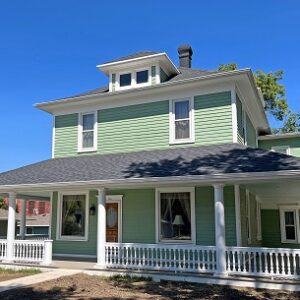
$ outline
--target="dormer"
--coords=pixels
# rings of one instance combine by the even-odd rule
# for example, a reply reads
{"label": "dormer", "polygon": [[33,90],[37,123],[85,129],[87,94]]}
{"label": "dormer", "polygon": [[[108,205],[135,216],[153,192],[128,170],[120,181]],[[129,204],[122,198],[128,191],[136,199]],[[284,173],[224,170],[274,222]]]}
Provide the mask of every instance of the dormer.
{"label": "dormer", "polygon": [[180,73],[176,66],[175,66],[166,53],[152,52],[148,51],[146,52],[141,52],[111,61],[97,66],[97,67],[109,77],[109,92],[112,92],[125,90],[158,84]]}

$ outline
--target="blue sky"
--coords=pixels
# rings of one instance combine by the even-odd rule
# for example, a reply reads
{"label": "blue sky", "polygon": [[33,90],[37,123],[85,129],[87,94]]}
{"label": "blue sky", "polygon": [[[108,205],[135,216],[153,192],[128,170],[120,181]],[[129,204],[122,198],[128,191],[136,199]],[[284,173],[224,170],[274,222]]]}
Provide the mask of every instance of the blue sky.
{"label": "blue sky", "polygon": [[241,68],[250,67],[254,70],[272,71],[280,69],[285,71],[285,83],[290,106],[294,109],[300,109],[299,102],[300,90],[299,79],[300,61],[299,57],[300,49],[299,33],[300,25],[300,1],[259,1],[255,0],[247,1],[190,1],[146,1],[54,0],[43,1],[37,0],[1,0],[0,17],[0,98],[1,123],[0,172],[51,157],[51,116],[34,108],[34,103],[66,96],[105,85],[108,79],[94,67],[99,63],[140,50],[157,50],[166,51],[174,62],[177,63],[177,46],[183,43],[190,43],[194,49],[193,68],[214,69],[221,63],[236,62]]}

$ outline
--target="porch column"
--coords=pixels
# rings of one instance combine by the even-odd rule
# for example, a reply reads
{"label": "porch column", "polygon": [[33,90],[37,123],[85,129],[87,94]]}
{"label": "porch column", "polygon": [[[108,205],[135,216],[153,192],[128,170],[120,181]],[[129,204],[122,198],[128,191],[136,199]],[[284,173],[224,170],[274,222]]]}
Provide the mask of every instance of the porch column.
{"label": "porch column", "polygon": [[20,238],[23,240],[25,240],[26,230],[26,200],[23,199],[19,201],[21,201],[21,210],[20,227]]}
{"label": "porch column", "polygon": [[215,214],[215,229],[216,251],[216,275],[226,275],[226,256],[225,235],[225,222],[224,199],[224,194],[223,192],[224,188],[224,184],[215,184],[214,187],[214,192]]}
{"label": "porch column", "polygon": [[8,218],[7,237],[7,252],[6,261],[8,262],[12,262],[13,260],[14,249],[15,231],[16,220],[15,216],[16,206],[16,193],[14,192],[10,192],[9,195],[9,205]]}
{"label": "porch column", "polygon": [[97,267],[104,268],[105,268],[105,254],[106,232],[106,190],[103,188],[98,190],[98,210],[97,231]]}

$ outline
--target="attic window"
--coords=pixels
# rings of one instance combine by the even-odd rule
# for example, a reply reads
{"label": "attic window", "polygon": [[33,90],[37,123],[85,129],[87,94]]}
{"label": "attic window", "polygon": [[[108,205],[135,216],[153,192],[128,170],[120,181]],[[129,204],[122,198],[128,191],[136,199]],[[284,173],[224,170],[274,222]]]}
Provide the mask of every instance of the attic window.
{"label": "attic window", "polygon": [[132,85],[131,84],[131,73],[126,73],[124,74],[120,74],[120,87],[124,87]]}
{"label": "attic window", "polygon": [[136,83],[138,84],[147,83],[149,79],[149,71],[147,70],[144,70],[136,72]]}

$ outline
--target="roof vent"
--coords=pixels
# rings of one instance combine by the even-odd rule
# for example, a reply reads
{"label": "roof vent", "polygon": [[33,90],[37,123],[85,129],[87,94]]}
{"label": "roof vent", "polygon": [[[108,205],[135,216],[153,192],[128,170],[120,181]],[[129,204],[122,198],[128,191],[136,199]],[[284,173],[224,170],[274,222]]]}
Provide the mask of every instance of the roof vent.
{"label": "roof vent", "polygon": [[180,67],[191,68],[192,54],[193,54],[192,47],[189,45],[182,45],[178,47],[179,61],[179,63]]}

